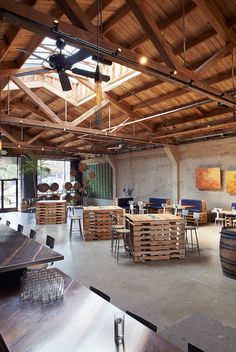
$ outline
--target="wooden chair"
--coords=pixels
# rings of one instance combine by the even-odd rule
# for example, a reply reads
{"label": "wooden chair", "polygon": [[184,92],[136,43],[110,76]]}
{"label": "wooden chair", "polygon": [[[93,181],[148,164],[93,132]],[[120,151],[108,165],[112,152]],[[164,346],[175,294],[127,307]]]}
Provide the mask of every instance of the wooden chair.
{"label": "wooden chair", "polygon": [[29,237],[34,240],[36,240],[36,231],[35,231],[31,229],[30,232]]}
{"label": "wooden chair", "polygon": [[22,234],[23,234],[24,226],[20,224],[18,224],[17,231],[21,233]]}
{"label": "wooden chair", "polygon": [[110,297],[103,292],[92,286],[90,286],[90,290],[98,295],[107,301],[110,302]]}
{"label": "wooden chair", "polygon": [[0,352],[10,352],[1,334],[0,335]]}
{"label": "wooden chair", "polygon": [[6,226],[10,227],[8,226],[10,226],[10,221],[8,220],[6,220]]}
{"label": "wooden chair", "polygon": [[157,326],[143,318],[127,310],[126,309],[126,314],[127,314],[135,319],[150,329],[155,332],[157,332]]}

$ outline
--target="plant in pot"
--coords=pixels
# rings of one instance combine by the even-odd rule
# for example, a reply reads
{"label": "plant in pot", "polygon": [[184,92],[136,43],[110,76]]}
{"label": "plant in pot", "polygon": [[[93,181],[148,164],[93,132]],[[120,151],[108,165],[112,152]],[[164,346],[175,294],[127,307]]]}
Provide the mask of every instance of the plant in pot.
{"label": "plant in pot", "polygon": [[27,154],[26,156],[25,154],[22,164],[22,169],[24,174],[32,174],[34,192],[36,199],[37,197],[37,175],[40,174],[41,174],[42,177],[45,177],[49,175],[51,171],[51,169],[47,166],[45,165],[45,161],[41,160],[41,161],[42,162],[38,163],[39,159],[38,156],[36,156],[32,154]]}

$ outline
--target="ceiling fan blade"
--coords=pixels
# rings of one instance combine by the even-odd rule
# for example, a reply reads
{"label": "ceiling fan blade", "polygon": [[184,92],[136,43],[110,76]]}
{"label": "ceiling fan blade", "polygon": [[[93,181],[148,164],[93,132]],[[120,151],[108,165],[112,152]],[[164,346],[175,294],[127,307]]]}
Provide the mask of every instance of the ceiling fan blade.
{"label": "ceiling fan blade", "polygon": [[27,54],[30,56],[33,56],[39,59],[48,63],[50,62],[46,59],[44,58],[43,58],[38,55],[27,50],[23,48],[16,48],[16,50],[18,50]]}
{"label": "ceiling fan blade", "polygon": [[91,54],[87,49],[83,48],[81,48],[81,49],[74,54],[73,54],[67,58],[67,63],[70,68],[73,64],[74,64],[78,62],[82,61],[87,58],[91,56]]}
{"label": "ceiling fan blade", "polygon": [[63,91],[68,91],[72,89],[69,78],[66,72],[64,71],[60,71],[58,72],[59,78],[61,85]]}
{"label": "ceiling fan blade", "polygon": [[[95,72],[90,71],[77,68],[73,68],[71,69],[72,73],[76,74],[90,78],[95,78]],[[103,81],[108,82],[110,79],[110,77],[106,75],[102,75],[101,73],[100,77],[102,82]]]}
{"label": "ceiling fan blade", "polygon": [[35,70],[25,71],[27,72],[22,72],[15,74],[15,76],[20,77],[30,75],[35,75],[39,74],[48,73],[54,70],[47,68],[43,68],[41,69]]}

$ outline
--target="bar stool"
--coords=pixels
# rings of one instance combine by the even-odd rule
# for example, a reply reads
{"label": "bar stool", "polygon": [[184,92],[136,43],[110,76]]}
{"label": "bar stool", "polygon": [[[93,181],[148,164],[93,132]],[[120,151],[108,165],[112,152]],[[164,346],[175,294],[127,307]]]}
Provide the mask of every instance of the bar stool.
{"label": "bar stool", "polygon": [[113,256],[114,247],[114,243],[116,239],[116,238],[118,235],[116,234],[116,230],[121,229],[125,228],[123,227],[125,226],[121,224],[117,224],[118,220],[117,216],[113,213],[111,212],[109,215],[110,219],[112,226],[111,224],[112,231],[111,248],[111,252]]}
{"label": "bar stool", "polygon": [[129,239],[130,234],[130,230],[125,228],[121,229],[117,229],[116,231],[116,235],[117,235],[115,239],[115,252],[117,260],[117,264],[118,263],[120,252],[120,241],[123,240],[125,252],[128,254],[129,254],[130,242],[130,237]]}
{"label": "bar stool", "polygon": [[[200,213],[196,212],[194,212],[193,215],[194,225],[189,225],[186,223],[185,227],[186,243],[186,247],[187,249],[191,249],[192,251],[196,248],[198,250],[199,256],[200,254],[200,250],[198,238],[197,232],[199,219],[200,217]],[[193,235],[193,231],[195,235],[195,241],[194,243]],[[188,234],[188,230],[190,233],[190,239],[189,241]],[[186,209],[185,211],[187,211]]]}
{"label": "bar stool", "polygon": [[81,217],[77,215],[71,215],[70,218],[70,226],[69,235],[71,240],[72,236],[72,232],[75,232],[76,230],[77,229],[73,229],[73,224],[76,222],[74,221],[78,221],[79,225],[80,237],[82,238],[83,236],[81,224]]}

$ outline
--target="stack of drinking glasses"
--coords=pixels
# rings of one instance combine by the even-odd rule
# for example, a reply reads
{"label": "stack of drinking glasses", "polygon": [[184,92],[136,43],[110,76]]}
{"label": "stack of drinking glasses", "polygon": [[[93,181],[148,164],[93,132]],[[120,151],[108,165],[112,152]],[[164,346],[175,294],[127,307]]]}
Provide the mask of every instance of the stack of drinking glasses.
{"label": "stack of drinking glasses", "polygon": [[31,301],[36,302],[40,301],[42,303],[47,303],[63,299],[64,289],[64,281],[63,277],[56,272],[49,270],[45,269],[40,271],[28,271],[26,270],[21,278],[21,297],[22,301],[26,302]]}

